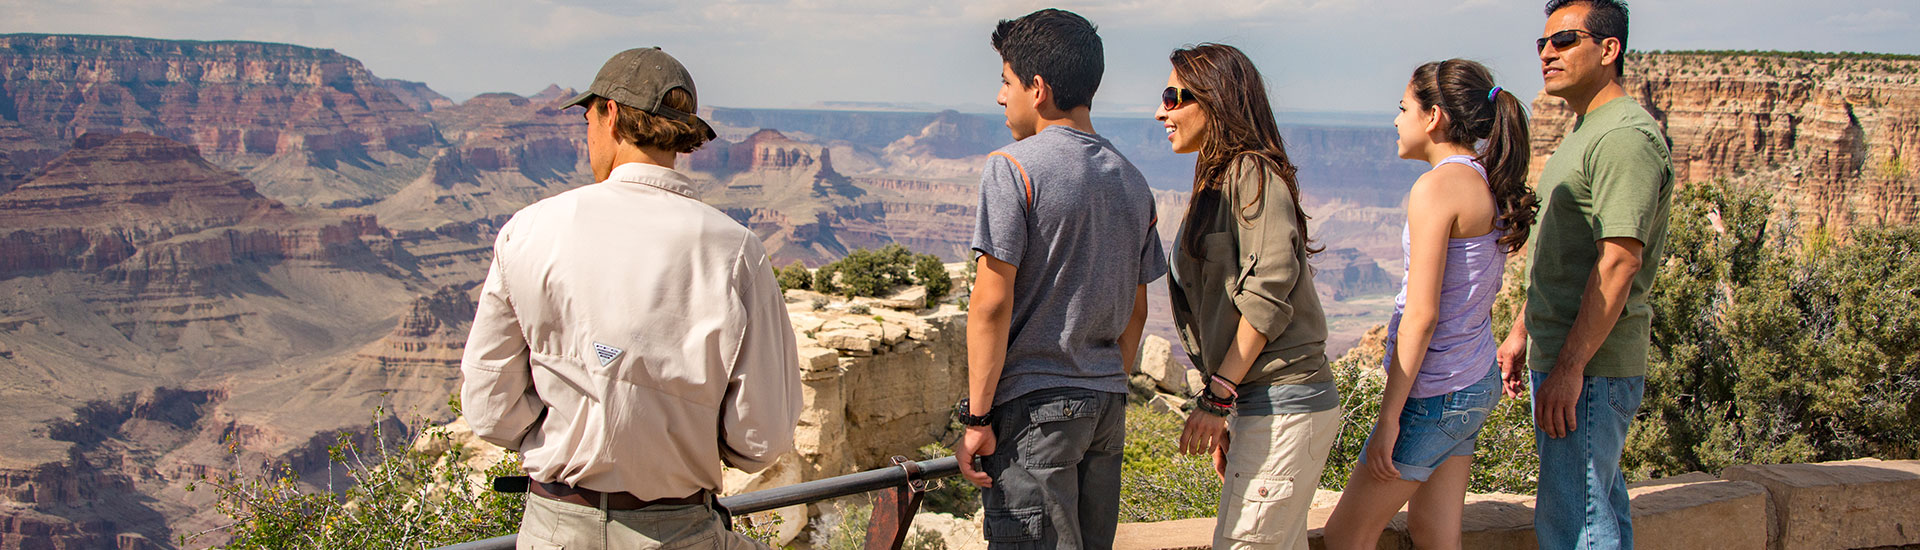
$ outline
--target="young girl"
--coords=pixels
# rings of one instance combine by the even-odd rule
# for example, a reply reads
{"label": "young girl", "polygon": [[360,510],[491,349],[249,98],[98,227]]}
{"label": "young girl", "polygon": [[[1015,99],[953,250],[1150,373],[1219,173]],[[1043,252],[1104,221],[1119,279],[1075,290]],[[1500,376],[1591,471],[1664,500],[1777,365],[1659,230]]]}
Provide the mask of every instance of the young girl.
{"label": "young girl", "polygon": [[1170,292],[1176,325],[1193,363],[1209,376],[1181,435],[1182,452],[1211,453],[1224,483],[1214,541],[1215,548],[1306,548],[1307,512],[1340,424],[1338,397],[1324,352],[1326,326],[1309,267],[1309,239],[1293,165],[1286,154],[1260,74],[1246,56],[1231,46],[1205,44],[1171,54],[1172,71],[1156,119],[1162,121],[1174,153],[1198,153],[1191,200],[1175,244]]}
{"label": "young girl", "polygon": [[1325,539],[1329,549],[1371,549],[1397,510],[1409,503],[1408,531],[1419,548],[1459,548],[1461,515],[1477,433],[1503,391],[1495,354],[1498,343],[1490,329],[1491,307],[1500,290],[1506,257],[1525,242],[1537,205],[1525,182],[1530,152],[1525,114],[1518,98],[1494,85],[1488,71],[1477,62],[1455,59],[1425,64],[1415,70],[1395,117],[1399,157],[1427,161],[1434,167],[1415,182],[1410,192],[1403,246],[1406,251],[1406,275],[1387,334],[1387,380],[1379,418],[1338,505],[1327,524]]}

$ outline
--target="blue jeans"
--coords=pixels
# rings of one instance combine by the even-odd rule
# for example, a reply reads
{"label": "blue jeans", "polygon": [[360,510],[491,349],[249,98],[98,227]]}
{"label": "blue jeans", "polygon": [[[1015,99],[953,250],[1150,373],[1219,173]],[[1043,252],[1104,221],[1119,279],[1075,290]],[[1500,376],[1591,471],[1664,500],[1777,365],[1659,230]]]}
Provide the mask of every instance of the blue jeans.
{"label": "blue jeans", "polygon": [[[1441,464],[1455,456],[1473,456],[1477,445],[1477,437],[1492,409],[1496,407],[1502,395],[1500,371],[1498,365],[1489,365],[1486,375],[1472,385],[1449,393],[1423,398],[1408,397],[1403,408],[1391,459],[1403,480],[1425,483]],[[1364,451],[1357,461],[1361,464],[1367,464]],[[1374,434],[1370,434],[1367,444],[1371,444]]]}
{"label": "blue jeans", "polygon": [[[1576,428],[1561,439],[1550,438],[1536,426],[1536,442],[1541,464],[1535,511],[1535,528],[1540,550],[1579,549],[1633,549],[1630,503],[1624,477],[1619,466],[1625,439],[1644,392],[1644,377],[1619,378],[1586,376],[1577,407]],[[1532,395],[1538,397],[1538,387],[1546,381],[1547,373],[1532,371]]]}

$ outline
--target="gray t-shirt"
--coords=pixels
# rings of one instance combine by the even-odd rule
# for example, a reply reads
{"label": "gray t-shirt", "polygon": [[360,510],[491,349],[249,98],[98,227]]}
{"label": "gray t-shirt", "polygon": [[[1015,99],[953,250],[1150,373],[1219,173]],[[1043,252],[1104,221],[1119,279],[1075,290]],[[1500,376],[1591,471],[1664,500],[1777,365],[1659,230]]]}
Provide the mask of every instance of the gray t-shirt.
{"label": "gray t-shirt", "polygon": [[984,170],[972,249],[1017,266],[1008,348],[994,401],[995,406],[1039,388],[1072,387],[1119,393],[1128,391],[1118,341],[1132,313],[1136,286],[1152,282],[1166,273],[1167,265],[1154,225],[1157,221],[1152,194],[1142,174],[1103,137],[1058,125],[992,153]]}

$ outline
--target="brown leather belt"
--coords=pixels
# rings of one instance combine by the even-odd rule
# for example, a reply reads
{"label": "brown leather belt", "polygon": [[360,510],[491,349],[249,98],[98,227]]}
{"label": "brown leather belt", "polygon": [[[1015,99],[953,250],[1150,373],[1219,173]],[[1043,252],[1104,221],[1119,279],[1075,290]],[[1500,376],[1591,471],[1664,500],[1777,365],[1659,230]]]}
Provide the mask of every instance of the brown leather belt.
{"label": "brown leather belt", "polygon": [[707,490],[700,490],[685,497],[645,500],[626,492],[611,492],[607,493],[556,483],[535,482],[528,487],[531,493],[550,499],[595,508],[601,507],[603,495],[606,510],[635,510],[662,505],[687,505],[704,504],[707,499]]}

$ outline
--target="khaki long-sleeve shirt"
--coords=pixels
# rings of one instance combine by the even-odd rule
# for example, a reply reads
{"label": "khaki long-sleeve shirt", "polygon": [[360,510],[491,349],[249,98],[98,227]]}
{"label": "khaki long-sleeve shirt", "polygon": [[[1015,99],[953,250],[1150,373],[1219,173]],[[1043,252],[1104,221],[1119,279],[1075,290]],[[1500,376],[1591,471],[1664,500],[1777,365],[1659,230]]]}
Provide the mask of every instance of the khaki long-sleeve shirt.
{"label": "khaki long-sleeve shirt", "polygon": [[722,462],[747,471],[759,471],[791,448],[801,403],[796,345],[783,300],[761,242],[747,229],[693,196],[692,181],[671,169],[632,162],[615,168],[608,180],[557,195],[520,210],[501,228],[462,362],[462,407],[468,422],[480,438],[523,453],[523,466],[532,479],[603,491],[626,491],[646,500],[720,489]]}

